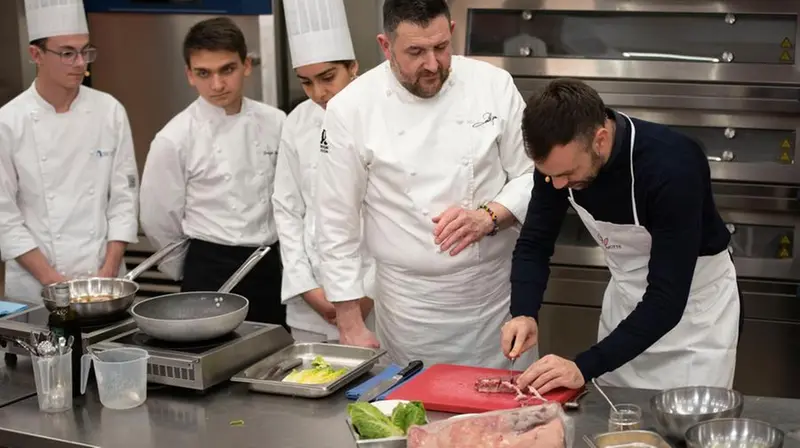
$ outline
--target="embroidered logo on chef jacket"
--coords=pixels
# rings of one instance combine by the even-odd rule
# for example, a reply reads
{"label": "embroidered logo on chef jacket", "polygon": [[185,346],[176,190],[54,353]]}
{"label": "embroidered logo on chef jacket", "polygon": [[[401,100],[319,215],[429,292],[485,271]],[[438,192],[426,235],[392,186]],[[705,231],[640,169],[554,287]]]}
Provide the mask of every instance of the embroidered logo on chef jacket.
{"label": "embroidered logo on chef jacket", "polygon": [[323,153],[328,153],[329,146],[327,140],[327,136],[325,128],[321,131],[320,150]]}
{"label": "embroidered logo on chef jacket", "polygon": [[609,244],[609,241],[607,237],[605,239],[601,234],[597,234],[598,239],[607,250],[620,249],[622,245],[616,244]]}
{"label": "embroidered logo on chef jacket", "polygon": [[91,155],[102,158],[103,157],[107,157],[113,155],[114,151],[115,150],[106,150],[98,149],[96,150],[92,150],[90,153]]}
{"label": "embroidered logo on chef jacket", "polygon": [[485,112],[482,116],[482,118],[471,125],[475,128],[483,126],[487,124],[492,124],[493,126],[495,121],[499,118],[490,112]]}
{"label": "embroidered logo on chef jacket", "polygon": [[134,175],[128,175],[127,178],[128,184],[128,188],[133,189],[135,189],[137,185],[137,177]]}

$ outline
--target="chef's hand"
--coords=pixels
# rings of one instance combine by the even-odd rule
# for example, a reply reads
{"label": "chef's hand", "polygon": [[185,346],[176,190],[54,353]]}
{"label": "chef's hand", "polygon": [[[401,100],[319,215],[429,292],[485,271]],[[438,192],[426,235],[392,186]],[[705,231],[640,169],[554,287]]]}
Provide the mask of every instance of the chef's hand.
{"label": "chef's hand", "polygon": [[380,345],[374,333],[364,326],[363,328],[344,330],[340,327],[340,343],[344,345],[372,348],[380,348]]}
{"label": "chef's hand", "polygon": [[112,266],[107,265],[109,264],[104,264],[98,271],[96,274],[97,277],[106,278],[112,278],[117,277],[119,272],[119,268],[117,265],[116,269]]}
{"label": "chef's hand", "polygon": [[561,387],[572,389],[577,389],[583,386],[585,383],[584,377],[574,362],[564,358],[554,355],[547,355],[534,363],[523,373],[516,380],[517,387],[523,389],[531,384],[540,394],[544,394],[554,389]]}
{"label": "chef's hand", "polygon": [[337,326],[339,330],[341,344],[373,348],[379,348],[380,345],[374,333],[367,328],[364,322],[361,309],[360,300],[355,299],[334,303],[337,313]]}
{"label": "chef's hand", "polygon": [[515,359],[530,349],[538,343],[538,326],[536,320],[527,316],[518,316],[505,323],[501,328],[501,345],[503,353],[508,359]]}
{"label": "chef's hand", "polygon": [[303,299],[308,303],[311,308],[330,324],[336,325],[336,310],[333,304],[328,301],[322,288],[315,288],[302,294]]}
{"label": "chef's hand", "polygon": [[451,207],[432,219],[436,225],[434,229],[435,244],[440,245],[442,252],[454,247],[450,252],[451,257],[456,255],[471,244],[481,239],[493,230],[494,224],[491,216],[485,210],[468,210],[458,207]]}

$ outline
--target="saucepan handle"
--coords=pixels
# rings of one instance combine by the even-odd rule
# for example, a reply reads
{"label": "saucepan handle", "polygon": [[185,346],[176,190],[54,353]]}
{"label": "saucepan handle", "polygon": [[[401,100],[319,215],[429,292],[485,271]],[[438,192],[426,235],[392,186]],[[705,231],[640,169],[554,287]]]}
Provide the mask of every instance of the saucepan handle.
{"label": "saucepan handle", "polygon": [[267,244],[256,249],[250,256],[232,275],[222,286],[218,291],[221,293],[229,293],[253,268],[271,249]]}
{"label": "saucepan handle", "polygon": [[188,243],[188,238],[182,238],[165,246],[146,259],[136,267],[125,275],[124,279],[132,281],[140,275],[155,265],[175,250]]}

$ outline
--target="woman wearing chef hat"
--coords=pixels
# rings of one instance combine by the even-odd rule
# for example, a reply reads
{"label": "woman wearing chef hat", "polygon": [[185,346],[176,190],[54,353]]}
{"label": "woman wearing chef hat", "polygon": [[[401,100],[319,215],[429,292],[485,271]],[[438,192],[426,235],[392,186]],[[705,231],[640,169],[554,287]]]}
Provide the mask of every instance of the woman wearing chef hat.
{"label": "woman wearing chef hat", "polygon": [[[318,266],[319,262],[314,241],[314,217],[311,205],[314,193],[314,181],[322,136],[321,127],[327,102],[354,79],[358,69],[342,0],[283,0],[293,68],[308,98],[290,113],[284,125],[277,163],[273,200],[277,227],[281,244],[281,253],[283,265],[282,299],[287,306],[287,320],[295,340],[306,342],[334,341],[339,339],[334,306],[328,302],[320,285]],[[375,277],[370,263],[362,268],[366,291],[371,290]],[[363,316],[371,315],[372,299],[364,297],[360,302]]]}
{"label": "woman wearing chef hat", "polygon": [[6,297],[29,302],[40,302],[42,286],[82,274],[116,277],[124,271],[123,255],[127,244],[137,242],[137,206],[138,174],[128,118],[124,107],[112,96],[82,85],[88,64],[94,61],[97,51],[91,44],[82,0],[25,0],[25,6],[30,58],[37,67],[37,77],[30,87],[0,109],[0,252],[6,264]]}

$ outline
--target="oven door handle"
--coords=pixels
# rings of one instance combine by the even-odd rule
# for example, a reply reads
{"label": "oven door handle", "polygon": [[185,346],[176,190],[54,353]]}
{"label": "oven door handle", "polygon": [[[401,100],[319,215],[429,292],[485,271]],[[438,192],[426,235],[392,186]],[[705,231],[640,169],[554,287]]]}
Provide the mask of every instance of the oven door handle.
{"label": "oven door handle", "polygon": [[623,52],[622,55],[626,58],[642,58],[661,59],[681,61],[702,62],[720,63],[720,58],[713,57],[695,56],[679,54],[663,53],[639,52]]}

